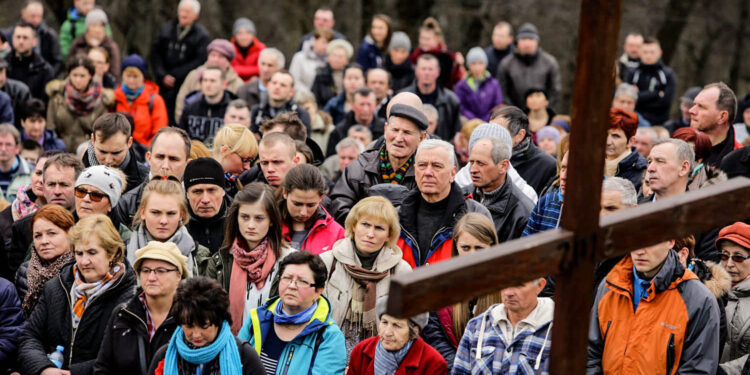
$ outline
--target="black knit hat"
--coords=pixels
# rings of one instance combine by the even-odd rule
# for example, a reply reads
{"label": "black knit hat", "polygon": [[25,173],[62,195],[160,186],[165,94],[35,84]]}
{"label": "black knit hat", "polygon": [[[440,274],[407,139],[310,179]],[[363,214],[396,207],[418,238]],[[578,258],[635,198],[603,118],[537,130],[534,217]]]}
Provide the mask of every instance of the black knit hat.
{"label": "black knit hat", "polygon": [[214,184],[223,187],[225,179],[222,166],[219,162],[212,158],[206,157],[202,157],[193,160],[188,163],[185,169],[183,177],[183,182],[186,192],[191,186],[199,184]]}

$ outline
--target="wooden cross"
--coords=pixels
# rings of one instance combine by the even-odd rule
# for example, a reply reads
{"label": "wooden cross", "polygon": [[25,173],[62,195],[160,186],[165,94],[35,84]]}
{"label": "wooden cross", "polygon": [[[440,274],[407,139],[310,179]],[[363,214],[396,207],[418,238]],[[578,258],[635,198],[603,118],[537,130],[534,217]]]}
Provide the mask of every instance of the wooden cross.
{"label": "wooden cross", "polygon": [[629,251],[750,218],[750,179],[741,178],[619,212],[600,218],[599,213],[604,164],[604,149],[609,120],[609,111],[614,83],[614,63],[616,56],[622,0],[582,0],[572,114],[572,125],[567,185],[562,216],[562,228],[507,242],[476,254],[455,258],[394,277],[391,283],[388,311],[395,316],[410,316],[426,311],[431,311],[543,276],[556,275],[555,311],[552,338],[550,372],[554,374],[583,374],[585,370],[590,314],[594,288],[594,267],[598,260],[625,254]]}

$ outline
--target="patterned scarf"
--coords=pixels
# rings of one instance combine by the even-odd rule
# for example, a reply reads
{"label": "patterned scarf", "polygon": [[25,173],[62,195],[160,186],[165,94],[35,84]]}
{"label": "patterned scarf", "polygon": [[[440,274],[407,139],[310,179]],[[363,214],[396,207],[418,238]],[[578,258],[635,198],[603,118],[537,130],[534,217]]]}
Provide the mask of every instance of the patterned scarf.
{"label": "patterned scarf", "polygon": [[79,273],[77,265],[72,266],[75,279],[73,287],[70,292],[73,303],[73,308],[71,312],[72,316],[73,329],[77,328],[85,309],[90,301],[94,298],[104,293],[124,274],[125,266],[121,263],[116,263],[102,279],[96,282],[90,283],[85,282],[81,274]]}
{"label": "patterned scarf", "polygon": [[384,146],[380,149],[379,156],[380,160],[379,167],[379,171],[384,183],[401,184],[408,170],[413,162],[413,156],[410,157],[398,170],[394,171],[390,162],[386,148]]}
{"label": "patterned scarf", "polygon": [[59,274],[63,266],[73,259],[73,253],[69,251],[62,254],[50,262],[40,258],[36,251],[33,249],[31,258],[29,262],[27,273],[27,292],[23,301],[22,306],[25,316],[28,318],[33,310],[43,290],[44,284],[51,279]]}
{"label": "patterned scarf", "polygon": [[18,187],[16,199],[12,202],[12,206],[11,210],[13,221],[16,221],[28,215],[35,213],[39,208],[36,202],[32,201],[28,194],[27,190],[31,189],[30,185],[23,185]]}
{"label": "patterned scarf", "polygon": [[360,333],[360,339],[368,338],[377,335],[377,325],[378,319],[375,307],[377,298],[377,283],[388,275],[390,271],[378,272],[345,264],[344,268],[347,273],[355,282],[352,287],[352,295],[349,309],[345,320],[349,322],[350,328]]}
{"label": "patterned scarf", "polygon": [[374,358],[373,362],[375,375],[393,375],[398,369],[401,363],[410,350],[414,341],[413,339],[408,341],[402,348],[396,351],[387,351],[379,340],[376,346]]}
{"label": "patterned scarf", "polygon": [[267,238],[265,238],[252,250],[247,249],[246,240],[236,237],[230,250],[233,256],[233,259],[229,290],[230,304],[230,311],[233,322],[231,326],[232,332],[236,335],[241,328],[248,282],[252,282],[258,290],[263,289],[267,281],[268,277],[276,262],[276,256]]}
{"label": "patterned scarf", "polygon": [[68,79],[65,80],[64,89],[65,89],[64,96],[65,101],[69,110],[76,116],[83,116],[92,112],[98,103],[99,103],[102,91],[102,86],[100,81],[93,78],[85,92],[81,92],[74,88]]}

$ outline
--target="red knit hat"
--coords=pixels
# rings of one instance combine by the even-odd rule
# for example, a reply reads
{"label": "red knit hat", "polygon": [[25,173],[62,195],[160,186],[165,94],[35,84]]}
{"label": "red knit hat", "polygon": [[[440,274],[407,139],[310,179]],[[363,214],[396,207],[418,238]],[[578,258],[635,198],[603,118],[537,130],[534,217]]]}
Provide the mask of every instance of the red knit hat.
{"label": "red knit hat", "polygon": [[717,248],[720,241],[727,240],[732,242],[747,249],[750,249],[750,225],[746,224],[742,222],[737,222],[733,224],[726,227],[722,228],[715,243]]}

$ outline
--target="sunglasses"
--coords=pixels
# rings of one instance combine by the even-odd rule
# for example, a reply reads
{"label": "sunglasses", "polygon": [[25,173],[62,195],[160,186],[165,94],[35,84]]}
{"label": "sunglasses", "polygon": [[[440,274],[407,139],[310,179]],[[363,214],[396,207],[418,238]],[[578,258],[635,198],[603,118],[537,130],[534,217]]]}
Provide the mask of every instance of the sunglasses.
{"label": "sunglasses", "polygon": [[78,198],[82,199],[87,195],[90,197],[91,201],[96,202],[100,202],[104,198],[108,196],[106,194],[93,191],[88,191],[82,188],[78,187],[76,187],[74,191],[75,191],[75,196]]}
{"label": "sunglasses", "polygon": [[750,259],[750,255],[749,257],[745,257],[741,255],[737,254],[734,254],[730,256],[730,254],[726,253],[722,253],[720,256],[722,261],[726,262],[727,261],[731,258],[734,263],[743,263],[745,260]]}

